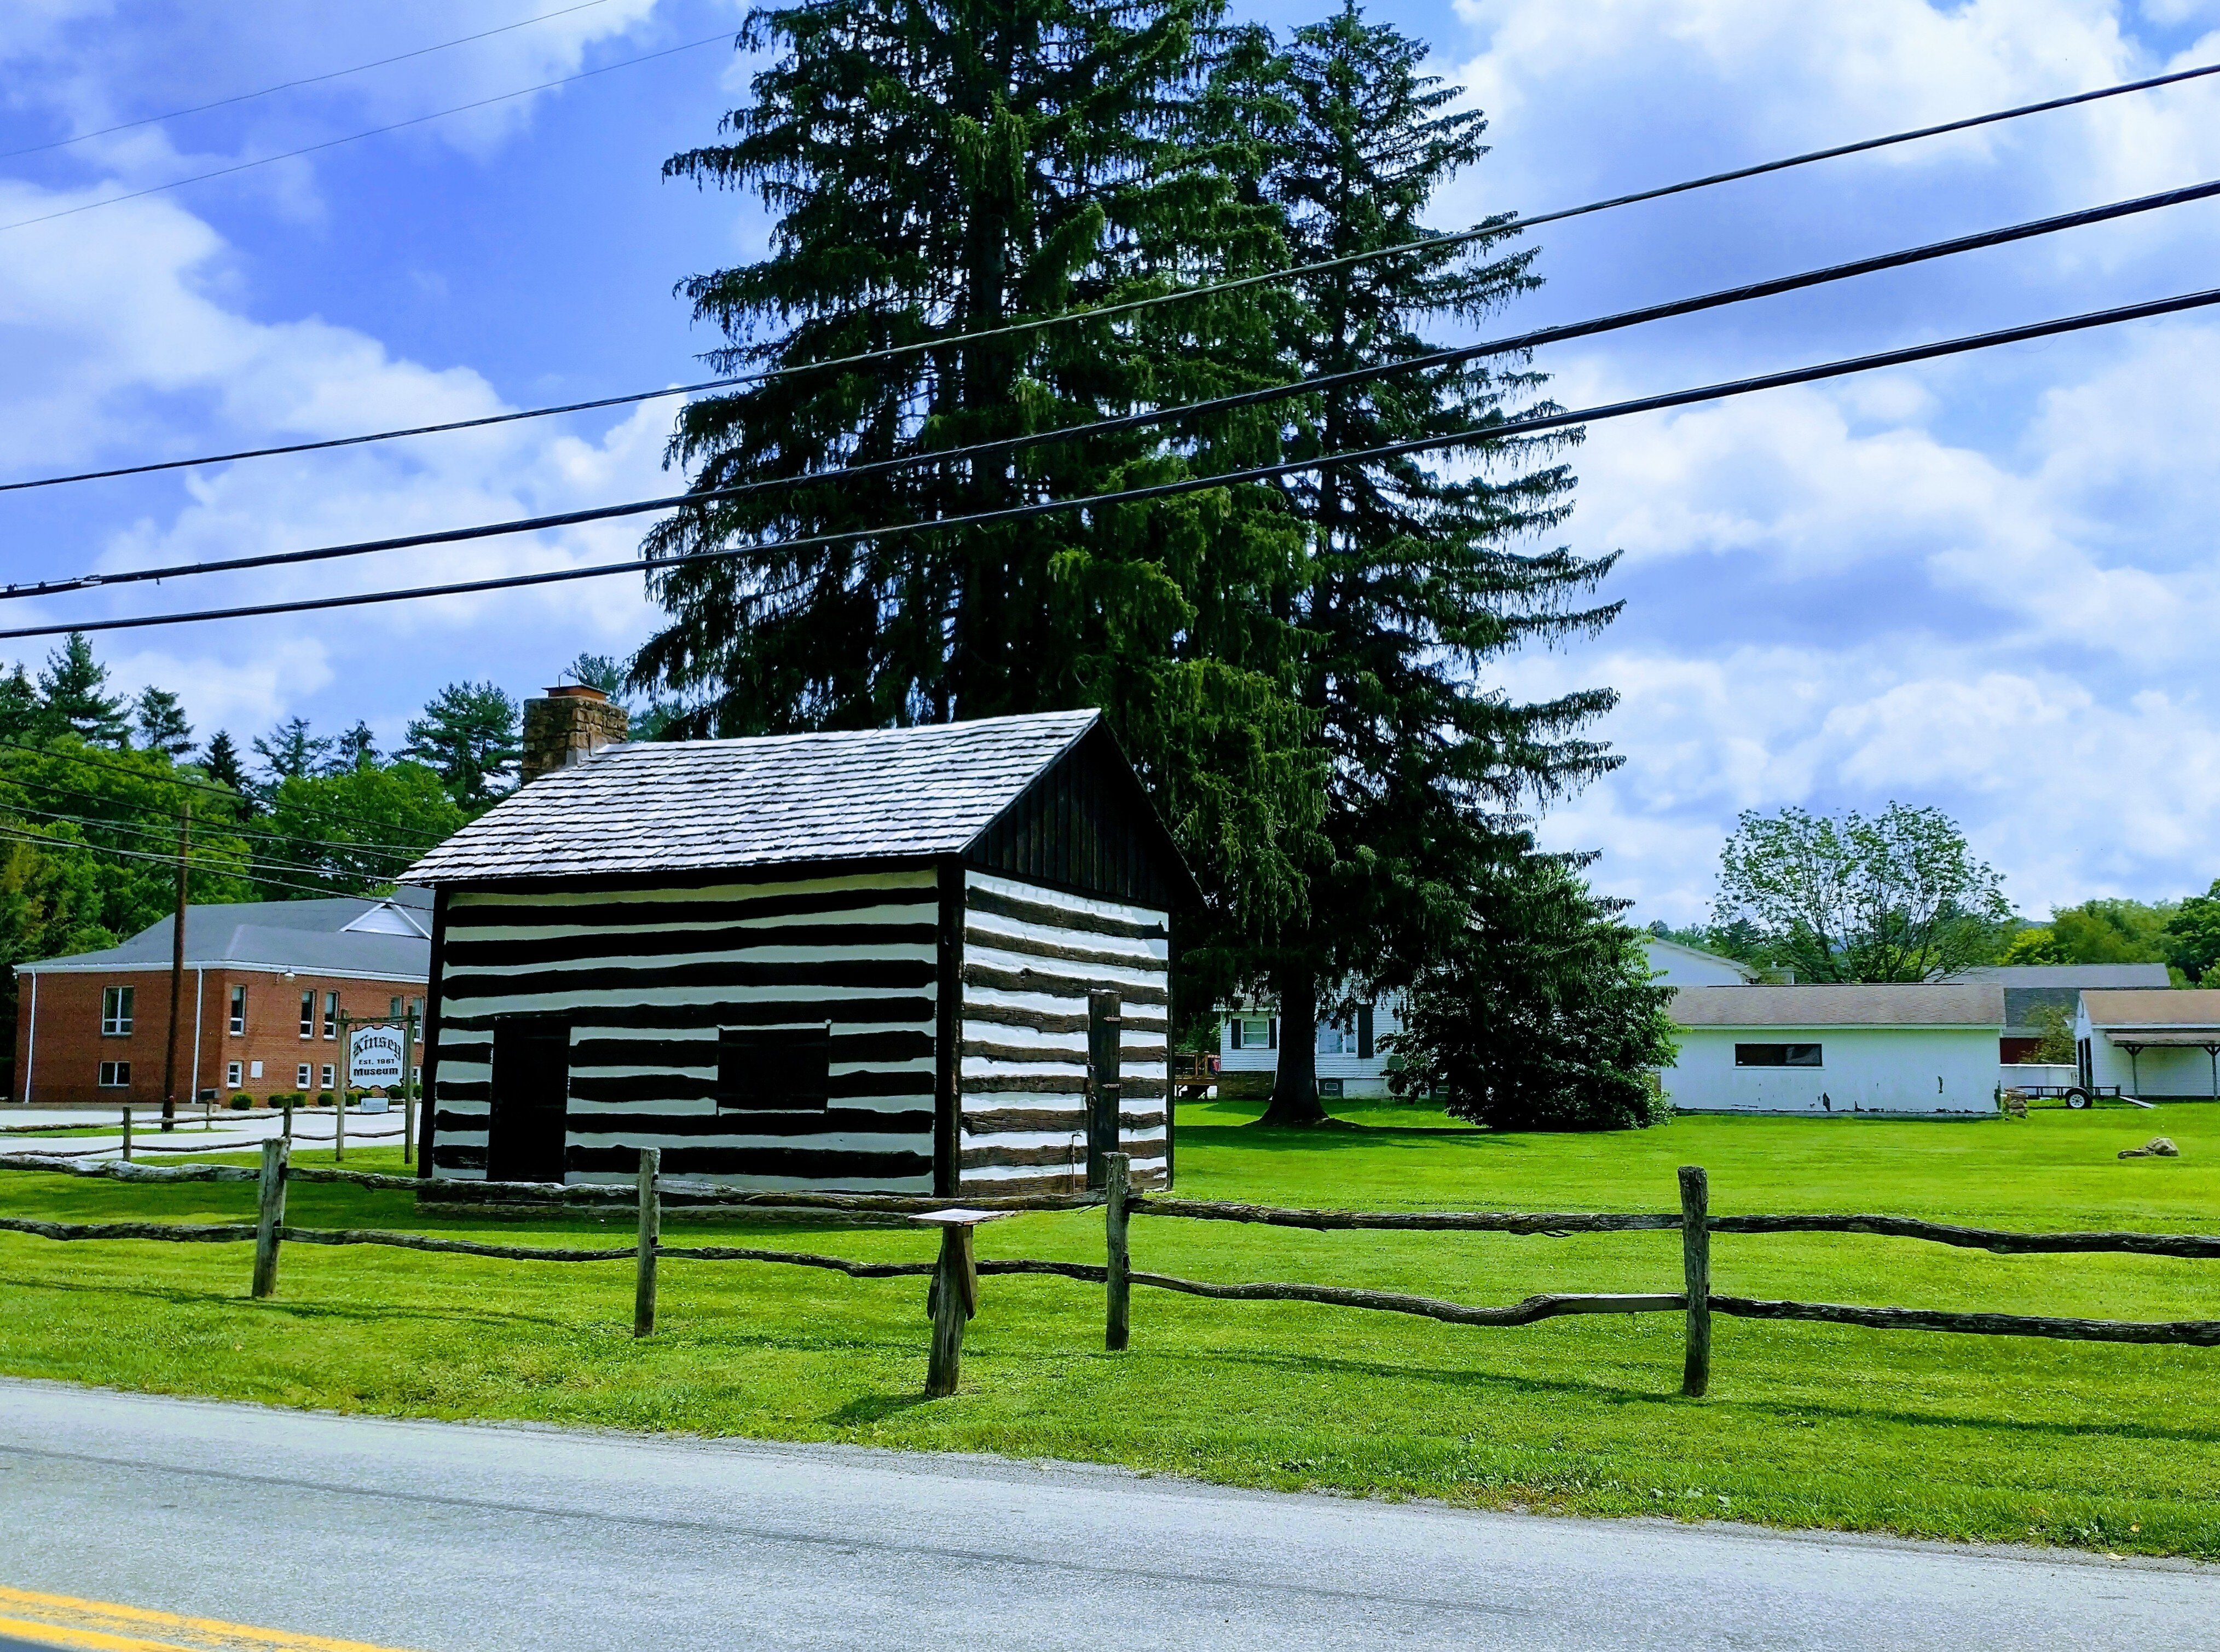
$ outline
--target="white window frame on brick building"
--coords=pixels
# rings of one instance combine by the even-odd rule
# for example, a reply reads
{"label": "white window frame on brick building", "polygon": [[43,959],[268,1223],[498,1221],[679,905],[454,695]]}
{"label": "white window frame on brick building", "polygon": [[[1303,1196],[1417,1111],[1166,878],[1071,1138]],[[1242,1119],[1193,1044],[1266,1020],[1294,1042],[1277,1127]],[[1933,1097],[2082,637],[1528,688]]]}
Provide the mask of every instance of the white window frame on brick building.
{"label": "white window frame on brick building", "polygon": [[302,993],[299,1035],[303,1040],[315,1036],[315,994],[312,989]]}
{"label": "white window frame on brick building", "polygon": [[97,1084],[102,1088],[128,1088],[131,1082],[131,1063],[128,1061],[103,1061],[99,1063]]}
{"label": "white window frame on brick building", "polygon": [[226,1082],[228,1087],[235,1090],[244,1082],[243,1063],[234,1060],[227,1063]]}
{"label": "white window frame on brick building", "polygon": [[296,1089],[305,1090],[309,1088],[312,1079],[312,1067],[307,1063],[300,1063],[296,1069]]}
{"label": "white window frame on brick building", "polygon": [[246,1019],[247,990],[244,982],[232,986],[230,995],[228,1031],[231,1035],[242,1035],[246,1031]]}
{"label": "white window frame on brick building", "polygon": [[135,989],[132,985],[106,987],[103,991],[102,1035],[111,1037],[129,1037],[134,1025]]}
{"label": "white window frame on brick building", "polygon": [[336,1070],[335,1064],[325,1063],[320,1069],[321,1076],[318,1088],[321,1091],[334,1090],[335,1084]]}

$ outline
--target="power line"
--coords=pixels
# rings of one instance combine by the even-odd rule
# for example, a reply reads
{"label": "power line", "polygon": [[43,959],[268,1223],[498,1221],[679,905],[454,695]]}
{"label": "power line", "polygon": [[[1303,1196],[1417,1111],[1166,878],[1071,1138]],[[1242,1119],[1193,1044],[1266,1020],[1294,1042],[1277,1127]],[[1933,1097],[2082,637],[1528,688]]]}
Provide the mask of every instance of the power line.
{"label": "power line", "polygon": [[[251,853],[259,853],[256,845],[269,844],[300,850],[329,849],[336,852],[414,861],[426,852],[428,846],[402,847],[291,836],[284,833],[262,832],[222,821],[207,822],[221,837],[242,840]],[[100,828],[147,835],[165,835],[169,829],[97,815],[87,816],[26,804],[0,804],[0,809]],[[97,804],[113,803],[114,799],[44,782],[0,775],[0,783]],[[320,874],[328,870],[323,866],[272,859],[260,863]]]}
{"label": "power line", "polygon": [[[157,854],[53,838],[32,832],[15,831],[0,823],[0,839],[50,850],[64,849],[95,856],[155,863],[173,868],[178,857],[173,854]],[[329,889],[221,867],[203,866],[197,869],[210,876],[227,876],[262,886],[286,889],[321,898],[374,899],[368,895],[351,896]]]}
{"label": "power line", "polygon": [[1490,356],[1526,352],[1545,346],[1763,298],[2220,196],[2220,180],[2060,215],[1691,297],[1371,366],[1054,429],[842,467],[566,513],[314,548],[9,584],[0,588],[0,600],[56,595],[78,589],[314,562],[583,523],[992,457],[1185,419],[1207,416],[1406,373],[1436,371]]}
{"label": "power line", "polygon": [[[2080,315],[1546,416],[1494,422],[1393,444],[1070,499],[1049,500],[956,517],[899,524],[664,558],[596,564],[439,585],[380,590],[221,608],[0,630],[1,640],[309,612],[519,588],[754,558],[775,552],[826,548],[876,539],[1006,523],[1081,509],[1137,503],[1350,464],[1375,463],[1427,450],[1527,437],[1556,429],[1821,381],[2220,304],[2220,288]],[[455,530],[453,539],[481,537],[486,529]]]}
{"label": "power line", "polygon": [[583,0],[580,3],[458,38],[346,68],[303,78],[159,115],[142,117],[59,140],[0,153],[0,160],[49,152],[120,132],[240,103],[283,91],[320,84],[458,47],[607,3],[607,0]]}
{"label": "power line", "polygon": [[0,483],[0,493],[350,446],[610,408],[846,368],[1084,321],[1094,321],[1422,251],[1429,252],[1831,159],[2220,74],[2218,63],[1829,147],[1526,217],[1510,215],[1442,236],[1094,308],[800,365],[560,404],[370,433]]}
{"label": "power line", "polygon": [[[167,829],[136,823],[84,816],[19,804],[12,806],[0,805],[0,812],[108,832],[119,832],[142,838],[172,838],[176,831],[174,826]],[[248,866],[268,867],[318,876],[337,876],[331,867],[260,857],[251,845],[236,852],[245,854]],[[213,828],[220,838],[237,835],[219,824]],[[214,845],[196,846],[219,853],[233,851],[215,851]]]}
{"label": "power line", "polygon": [[297,158],[533,94],[730,39],[730,30],[685,44],[642,54],[533,85],[297,148],[87,203],[0,226],[0,233],[44,223],[103,207],[165,192],[192,184],[236,174],[287,159]]}
{"label": "power line", "polygon": [[[0,734],[0,749],[9,748],[119,774],[144,783],[168,785],[188,792],[210,795],[234,804],[246,804],[252,801],[229,788],[213,782],[196,780],[176,774],[149,774],[131,765],[97,757],[84,750],[69,751]],[[346,810],[327,807],[321,812],[336,820],[384,829],[387,825]],[[7,770],[0,770],[0,780],[12,777]]]}

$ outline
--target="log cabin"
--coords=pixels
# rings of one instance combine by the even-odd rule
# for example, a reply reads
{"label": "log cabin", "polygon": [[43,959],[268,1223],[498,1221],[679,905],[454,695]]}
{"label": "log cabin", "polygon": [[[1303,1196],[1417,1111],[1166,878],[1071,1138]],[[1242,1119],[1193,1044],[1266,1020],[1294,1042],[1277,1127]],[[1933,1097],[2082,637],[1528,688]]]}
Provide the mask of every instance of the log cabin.
{"label": "log cabin", "polygon": [[1141,1186],[1169,1187],[1175,1163],[1169,1079],[1172,925],[1200,894],[1126,759],[1097,713],[1084,710],[895,729],[734,739],[626,742],[620,710],[574,686],[527,703],[524,784],[420,862],[408,879],[434,889],[426,1064],[426,1175],[459,1179],[614,1183],[634,1175],[640,1148],[658,1147],[665,1175],[743,1188],[988,1195],[1076,1190],[1099,1180],[1107,1152],[1125,1151]]}

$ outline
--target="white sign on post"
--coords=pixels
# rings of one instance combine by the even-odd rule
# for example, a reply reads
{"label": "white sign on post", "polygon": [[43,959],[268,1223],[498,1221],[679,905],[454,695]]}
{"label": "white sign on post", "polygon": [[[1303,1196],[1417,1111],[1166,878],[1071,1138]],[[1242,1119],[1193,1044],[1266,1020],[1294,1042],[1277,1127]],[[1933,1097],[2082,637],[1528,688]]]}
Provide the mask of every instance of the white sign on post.
{"label": "white sign on post", "polygon": [[397,1086],[402,1082],[406,1057],[402,1030],[395,1025],[364,1025],[350,1030],[349,1060],[351,1083],[356,1086]]}

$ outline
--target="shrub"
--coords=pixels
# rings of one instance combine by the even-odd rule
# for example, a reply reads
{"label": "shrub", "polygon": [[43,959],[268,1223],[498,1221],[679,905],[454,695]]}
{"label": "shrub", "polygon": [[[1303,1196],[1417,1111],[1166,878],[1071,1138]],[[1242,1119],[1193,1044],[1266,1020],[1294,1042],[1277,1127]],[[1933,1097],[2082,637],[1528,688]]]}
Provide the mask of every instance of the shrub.
{"label": "shrub", "polygon": [[252,1098],[245,1093],[236,1093],[230,1097],[229,1106],[233,1111],[246,1111],[253,1106]]}
{"label": "shrub", "polygon": [[331,1107],[334,1105],[334,1096],[333,1092],[327,1090],[317,1093],[315,1099],[315,1105],[321,1107]]}
{"label": "shrub", "polygon": [[359,1107],[367,1098],[369,1092],[365,1089],[352,1089],[346,1093],[347,1105],[351,1107]]}
{"label": "shrub", "polygon": [[1672,989],[1654,985],[1640,936],[1618,920],[1622,904],[1593,895],[1563,860],[1531,853],[1490,875],[1473,893],[1474,921],[1439,967],[1421,978],[1411,995],[1396,1050],[1405,1063],[1388,1080],[1400,1094],[1446,1093],[1446,1111],[1475,1122],[1507,1130],[1598,1130],[1645,1126],[1670,1115],[1656,1074],[1674,1058],[1673,1028],[1665,1011]]}

